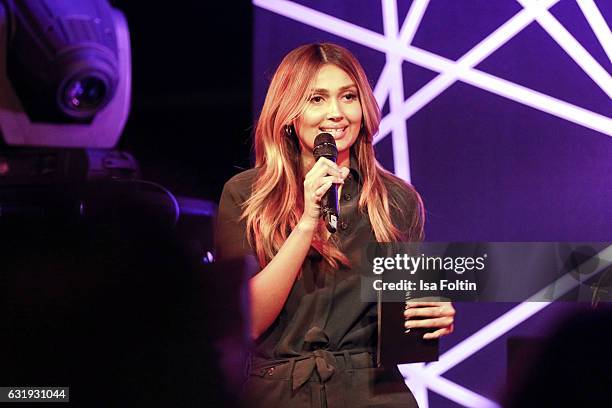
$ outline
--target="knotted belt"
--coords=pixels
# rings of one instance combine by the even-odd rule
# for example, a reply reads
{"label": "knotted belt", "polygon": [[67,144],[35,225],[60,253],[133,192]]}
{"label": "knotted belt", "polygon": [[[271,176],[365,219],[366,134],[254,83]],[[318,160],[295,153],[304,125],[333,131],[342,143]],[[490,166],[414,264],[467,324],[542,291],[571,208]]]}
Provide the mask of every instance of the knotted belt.
{"label": "knotted belt", "polygon": [[374,366],[373,356],[371,352],[363,350],[350,350],[333,352],[326,349],[329,343],[327,335],[323,330],[317,327],[312,327],[305,336],[305,342],[314,349],[306,354],[296,357],[271,361],[254,359],[251,368],[251,374],[272,379],[289,379],[291,383],[291,388],[294,393],[301,389],[307,382],[311,382],[311,388],[313,395],[313,402],[321,401],[321,393],[325,390],[325,398],[327,407],[347,407],[345,396],[346,380],[341,376],[333,375],[340,371],[372,367]]}
{"label": "knotted belt", "polygon": [[315,369],[320,379],[321,383],[326,383],[334,374],[338,365],[335,355],[331,352],[326,350],[319,349],[313,351],[312,356],[305,359],[298,360],[296,359],[292,375],[292,390],[295,391],[304,385],[311,377]]}

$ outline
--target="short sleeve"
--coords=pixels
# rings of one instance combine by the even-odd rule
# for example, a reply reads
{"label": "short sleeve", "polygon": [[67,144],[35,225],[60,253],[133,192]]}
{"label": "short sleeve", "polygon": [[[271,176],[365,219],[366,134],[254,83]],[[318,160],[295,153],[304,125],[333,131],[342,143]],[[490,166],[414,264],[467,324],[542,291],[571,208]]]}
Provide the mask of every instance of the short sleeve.
{"label": "short sleeve", "polygon": [[216,261],[220,263],[239,262],[244,266],[249,277],[254,275],[261,269],[254,252],[247,240],[246,225],[245,219],[241,221],[242,205],[250,195],[253,176],[253,170],[249,170],[235,176],[226,183],[223,190],[219,204],[217,218],[215,234],[215,255]]}

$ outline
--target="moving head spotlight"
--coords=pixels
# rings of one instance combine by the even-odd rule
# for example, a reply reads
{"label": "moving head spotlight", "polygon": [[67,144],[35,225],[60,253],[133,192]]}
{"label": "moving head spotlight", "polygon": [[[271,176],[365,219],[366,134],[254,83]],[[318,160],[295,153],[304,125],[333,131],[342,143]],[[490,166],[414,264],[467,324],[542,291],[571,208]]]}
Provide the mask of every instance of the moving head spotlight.
{"label": "moving head spotlight", "polygon": [[112,7],[108,0],[0,0],[0,226],[9,222],[59,223],[86,220],[98,220],[102,223],[132,223],[154,219],[160,224],[184,229],[184,235],[197,235],[202,248],[212,249],[212,224],[216,206],[211,202],[185,197],[176,197],[164,186],[142,179],[138,162],[130,153],[114,149],[121,135],[129,114],[131,83],[131,55],[128,25],[122,12]]}
{"label": "moving head spotlight", "polygon": [[106,0],[63,1],[59,0],[0,0],[0,131],[6,143],[15,146],[74,147],[85,148],[111,148],[117,143],[128,115],[130,99],[131,73],[129,34],[126,21],[122,13],[112,8]]}

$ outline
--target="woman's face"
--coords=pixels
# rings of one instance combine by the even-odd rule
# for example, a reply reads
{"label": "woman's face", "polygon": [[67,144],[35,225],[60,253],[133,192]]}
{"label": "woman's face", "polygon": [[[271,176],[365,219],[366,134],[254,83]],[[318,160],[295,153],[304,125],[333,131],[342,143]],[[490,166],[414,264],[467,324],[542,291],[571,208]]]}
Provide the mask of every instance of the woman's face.
{"label": "woman's face", "polygon": [[330,133],[335,139],[338,151],[338,164],[348,166],[350,148],[354,143],[360,131],[362,120],[362,111],[357,86],[351,78],[345,71],[333,64],[326,64],[319,71],[316,78],[314,88],[303,113],[294,123],[303,154],[308,154],[311,158],[315,137],[319,134],[325,132]]}

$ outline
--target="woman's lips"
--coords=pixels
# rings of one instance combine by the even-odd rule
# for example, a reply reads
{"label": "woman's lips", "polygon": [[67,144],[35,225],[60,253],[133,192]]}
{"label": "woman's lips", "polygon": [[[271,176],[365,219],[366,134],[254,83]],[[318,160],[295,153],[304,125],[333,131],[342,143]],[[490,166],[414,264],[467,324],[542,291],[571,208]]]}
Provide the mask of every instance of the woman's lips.
{"label": "woman's lips", "polygon": [[341,137],[345,134],[347,127],[343,127],[341,128],[320,128],[321,131],[327,133],[331,134],[334,138],[335,139],[337,139]]}

